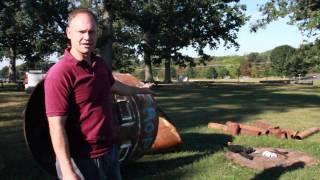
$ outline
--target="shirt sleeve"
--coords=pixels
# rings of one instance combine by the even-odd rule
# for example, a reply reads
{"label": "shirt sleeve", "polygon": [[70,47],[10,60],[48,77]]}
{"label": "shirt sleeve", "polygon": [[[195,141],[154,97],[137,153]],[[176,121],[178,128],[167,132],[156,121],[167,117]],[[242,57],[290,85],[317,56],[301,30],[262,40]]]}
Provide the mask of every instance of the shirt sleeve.
{"label": "shirt sleeve", "polygon": [[68,81],[66,75],[60,71],[55,69],[51,69],[45,79],[44,85],[45,95],[45,102],[46,114],[48,117],[59,116],[66,116],[68,112],[69,102],[69,97],[71,84]]}

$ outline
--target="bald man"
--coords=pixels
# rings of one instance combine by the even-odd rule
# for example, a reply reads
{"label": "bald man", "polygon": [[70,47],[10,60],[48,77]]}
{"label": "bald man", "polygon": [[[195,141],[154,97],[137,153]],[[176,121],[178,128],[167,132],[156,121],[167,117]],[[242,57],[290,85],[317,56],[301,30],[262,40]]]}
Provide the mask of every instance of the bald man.
{"label": "bald man", "polygon": [[128,95],[152,93],[148,86],[141,88],[128,86],[119,82],[114,79],[110,71],[103,62],[103,59],[93,53],[96,45],[97,37],[97,20],[94,14],[88,9],[76,9],[69,14],[66,35],[70,41],[71,47],[66,49],[63,56],[49,71],[45,79],[45,103],[51,139],[56,158],[56,165],[58,177],[64,180],[84,179],[89,180],[104,180],[109,179],[116,180],[121,179],[117,143],[115,137],[111,111],[112,93],[124,95]]}

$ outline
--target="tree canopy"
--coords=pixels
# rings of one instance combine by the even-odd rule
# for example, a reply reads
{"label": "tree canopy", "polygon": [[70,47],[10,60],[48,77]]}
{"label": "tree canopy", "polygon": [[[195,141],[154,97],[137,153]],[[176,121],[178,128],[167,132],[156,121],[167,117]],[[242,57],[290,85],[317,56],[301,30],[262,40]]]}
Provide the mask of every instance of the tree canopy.
{"label": "tree canopy", "polygon": [[[1,58],[5,58],[10,59],[10,69],[15,70],[15,62],[17,58],[27,61],[29,66],[54,52],[62,52],[66,45],[66,39],[64,33],[68,11],[72,8],[81,6],[90,8],[95,11],[99,18],[99,30],[100,34],[97,46],[101,55],[106,59],[111,60],[112,53],[115,55],[112,59],[116,60],[115,66],[126,66],[131,65],[138,55],[143,56],[146,67],[146,80],[153,80],[152,73],[152,63],[161,64],[164,60],[170,73],[170,61],[180,66],[195,65],[193,58],[181,54],[179,50],[185,47],[191,46],[195,48],[199,55],[203,57],[207,57],[203,51],[204,47],[215,48],[222,43],[225,47],[238,46],[236,41],[238,29],[246,23],[247,18],[244,13],[245,9],[244,5],[239,4],[239,0],[203,0],[189,1],[167,0],[163,1],[157,0],[138,0],[134,1],[124,0],[111,1],[89,0],[76,1],[72,0],[60,0],[34,1],[30,0],[18,1],[5,0],[0,2],[0,43],[1,47],[0,54]],[[205,63],[206,58],[202,58],[202,63]],[[131,69],[124,68],[126,71]]]}
{"label": "tree canopy", "polygon": [[297,24],[300,30],[306,32],[311,36],[319,34],[320,24],[319,17],[320,19],[320,1],[316,0],[269,0],[259,8],[260,11],[263,17],[256,22],[252,27],[252,30],[255,31],[260,28],[265,26],[271,22],[277,20],[286,16],[289,16],[290,20],[289,24]]}
{"label": "tree canopy", "polygon": [[[230,0],[226,1],[216,0],[177,1],[162,1],[158,0],[146,1],[139,1],[121,1],[116,8],[116,13],[125,21],[127,26],[123,27],[123,30],[133,32],[138,53],[143,55],[146,67],[145,80],[152,81],[152,76],[151,63],[155,63],[159,64],[165,60],[166,68],[166,72],[169,73],[171,61],[176,65],[185,66],[188,64],[192,66],[195,65],[193,59],[180,53],[181,48],[190,46],[194,47],[200,56],[207,57],[204,53],[203,49],[208,46],[213,49],[222,44],[227,47],[234,46],[238,46],[236,41],[238,29],[246,22],[247,18],[244,14],[245,6],[238,3],[238,0]],[[206,58],[201,59],[206,61]]]}
{"label": "tree canopy", "polygon": [[293,56],[295,52],[295,48],[292,47],[288,45],[282,45],[284,46],[280,46],[273,49],[270,55],[270,58],[272,67],[278,75],[283,76],[285,76],[289,74],[288,71],[288,67],[290,60],[291,56]]}
{"label": "tree canopy", "polygon": [[34,1],[29,0],[23,1],[16,1],[4,0],[0,2],[0,46],[1,44],[0,57],[3,59],[10,59],[10,79],[16,81],[16,71],[15,66],[17,58],[27,61],[30,65],[32,67],[36,61],[38,61],[61,48],[65,41],[65,39],[63,35],[65,27],[65,21],[67,13],[68,1],[64,0]]}

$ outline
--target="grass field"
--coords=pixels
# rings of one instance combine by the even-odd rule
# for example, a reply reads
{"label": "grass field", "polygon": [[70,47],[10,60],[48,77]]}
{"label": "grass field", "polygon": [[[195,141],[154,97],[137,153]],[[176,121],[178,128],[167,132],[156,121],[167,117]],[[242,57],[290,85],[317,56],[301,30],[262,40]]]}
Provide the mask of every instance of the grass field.
{"label": "grass field", "polygon": [[[254,170],[238,166],[225,158],[223,154],[228,141],[232,141],[236,144],[254,147],[279,147],[302,151],[320,160],[320,132],[304,140],[288,140],[278,139],[272,136],[257,137],[247,136],[238,136],[234,138],[219,131],[206,128],[209,122],[223,123],[230,120],[248,124],[261,119],[281,127],[303,130],[315,126],[320,127],[320,88],[310,86],[294,85],[274,85],[248,84],[199,83],[194,82],[185,84],[161,85],[156,91],[156,100],[163,110],[171,119],[181,134],[184,143],[181,147],[167,152],[148,154],[136,162],[128,165],[122,169],[123,179],[156,179],[192,179],[196,180],[227,179],[306,179],[317,179],[320,175],[320,165],[310,167],[285,169],[279,168],[262,171]],[[28,98],[24,92],[6,91],[0,91],[0,132],[1,136],[0,143],[0,179],[51,179],[39,169],[28,152],[24,143],[22,127],[23,122],[21,114]]]}

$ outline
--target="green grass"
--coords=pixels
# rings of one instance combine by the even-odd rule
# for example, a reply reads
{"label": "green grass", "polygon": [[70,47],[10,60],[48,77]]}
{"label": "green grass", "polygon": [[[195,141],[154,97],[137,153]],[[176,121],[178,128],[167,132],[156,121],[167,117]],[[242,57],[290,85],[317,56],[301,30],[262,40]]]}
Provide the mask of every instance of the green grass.
{"label": "green grass", "polygon": [[[147,154],[136,162],[130,164],[122,169],[123,179],[153,179],[157,180],[168,179],[192,179],[196,180],[227,179],[245,179],[317,179],[320,175],[320,164],[311,167],[284,169],[279,168],[261,171],[246,168],[236,165],[225,158],[223,154],[228,141],[234,141],[234,143],[253,147],[279,147],[302,151],[320,159],[320,132],[304,140],[284,140],[269,136],[260,137],[244,136],[232,137],[221,132],[206,127],[209,122],[223,123],[230,120],[248,124],[252,123],[256,120],[262,119],[276,125],[282,127],[300,130],[319,125],[320,113],[320,88],[310,86],[294,85],[277,85],[245,84],[191,83],[177,85],[161,85],[159,89],[155,90],[157,94],[156,99],[163,110],[171,119],[181,134],[184,144],[178,148],[167,152]],[[0,91],[0,160],[4,165],[0,172],[0,179],[51,179],[38,168],[26,148],[23,137],[21,113],[28,98],[24,92]]]}

